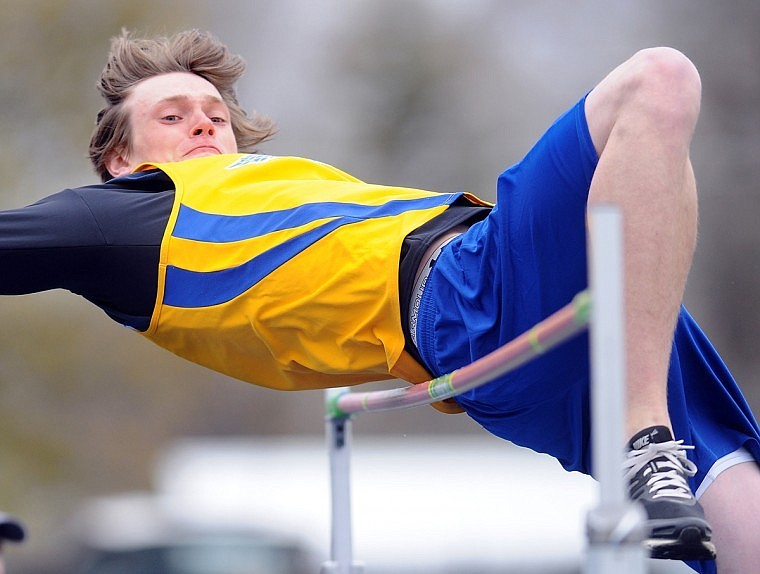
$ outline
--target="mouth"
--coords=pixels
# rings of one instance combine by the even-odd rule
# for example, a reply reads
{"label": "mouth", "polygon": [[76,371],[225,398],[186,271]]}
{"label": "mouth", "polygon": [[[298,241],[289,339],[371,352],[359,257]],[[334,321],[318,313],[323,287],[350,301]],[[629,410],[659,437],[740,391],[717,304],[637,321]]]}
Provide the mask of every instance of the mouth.
{"label": "mouth", "polygon": [[187,158],[196,157],[200,157],[212,155],[220,155],[221,151],[214,146],[208,145],[204,145],[195,147],[183,155]]}

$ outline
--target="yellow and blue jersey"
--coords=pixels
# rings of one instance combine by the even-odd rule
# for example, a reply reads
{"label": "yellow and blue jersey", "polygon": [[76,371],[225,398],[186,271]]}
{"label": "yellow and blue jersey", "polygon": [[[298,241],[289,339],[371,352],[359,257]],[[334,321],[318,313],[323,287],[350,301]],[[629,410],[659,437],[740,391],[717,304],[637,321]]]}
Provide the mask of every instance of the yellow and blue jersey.
{"label": "yellow and blue jersey", "polygon": [[[161,169],[173,180],[176,188],[174,204],[161,246],[158,295],[150,326],[144,335],[161,346],[185,358],[237,378],[263,386],[287,390],[334,387],[396,377],[415,382],[427,379],[427,372],[405,352],[399,305],[398,276],[400,251],[404,236],[446,210],[463,193],[437,193],[415,189],[367,184],[329,165],[301,158],[240,154],[200,158],[182,162],[144,166]],[[472,196],[467,196],[476,205],[484,204]]]}

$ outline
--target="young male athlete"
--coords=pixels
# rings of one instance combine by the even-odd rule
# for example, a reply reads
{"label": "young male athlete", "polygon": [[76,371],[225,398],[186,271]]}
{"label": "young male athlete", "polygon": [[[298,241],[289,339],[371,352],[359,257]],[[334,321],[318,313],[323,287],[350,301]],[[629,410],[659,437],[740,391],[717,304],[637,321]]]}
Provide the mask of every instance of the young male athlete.
{"label": "young male athlete", "polygon": [[[398,377],[415,383],[465,365],[500,346],[562,306],[586,286],[585,215],[588,204],[614,201],[624,212],[628,454],[624,469],[632,497],[642,503],[649,517],[647,545],[654,557],[688,560],[699,572],[715,571],[714,548],[721,572],[750,572],[760,561],[760,478],[759,427],[727,369],[681,303],[695,242],[697,201],[688,149],[700,106],[700,77],[683,54],[668,48],[642,50],[614,70],[556,122],[522,160],[499,176],[494,207],[470,195],[368,184],[321,162],[248,153],[273,132],[271,121],[244,114],[236,99],[234,86],[244,62],[207,34],[191,31],[167,39],[139,40],[126,35],[115,39],[99,85],[105,100],[91,144],[91,157],[103,184],[60,192],[30,206],[0,214],[0,294],[17,294],[62,287],[86,297],[116,320],[185,358],[249,382],[280,389],[320,388]],[[461,408],[495,435],[556,457],[566,469],[591,473],[590,451],[588,339],[582,335],[509,375],[458,397],[450,409]]]}

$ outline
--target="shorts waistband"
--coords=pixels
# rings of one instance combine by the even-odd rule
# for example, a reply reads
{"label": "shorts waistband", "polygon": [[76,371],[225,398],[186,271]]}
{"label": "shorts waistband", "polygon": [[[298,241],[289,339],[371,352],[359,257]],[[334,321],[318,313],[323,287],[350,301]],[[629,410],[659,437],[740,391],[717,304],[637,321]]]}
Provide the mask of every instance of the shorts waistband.
{"label": "shorts waistband", "polygon": [[433,250],[427,258],[423,259],[418,275],[415,280],[410,299],[408,320],[409,332],[414,346],[418,348],[417,341],[417,322],[421,299],[429,276],[435,264],[443,249],[454,239],[463,233],[459,231],[445,237]]}

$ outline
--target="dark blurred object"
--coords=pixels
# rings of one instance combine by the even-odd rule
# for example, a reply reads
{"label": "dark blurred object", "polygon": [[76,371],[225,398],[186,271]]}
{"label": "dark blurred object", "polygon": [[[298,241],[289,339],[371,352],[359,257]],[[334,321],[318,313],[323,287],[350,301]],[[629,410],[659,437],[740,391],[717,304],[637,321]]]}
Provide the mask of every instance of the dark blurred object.
{"label": "dark blurred object", "polygon": [[[25,537],[25,531],[21,523],[13,517],[7,514],[0,512],[0,550],[6,541],[16,543],[21,542]],[[0,553],[0,574],[5,574],[5,564],[4,557]]]}
{"label": "dark blurred object", "polygon": [[24,540],[25,536],[25,531],[23,525],[15,518],[7,514],[0,512],[0,544],[5,541],[16,542],[20,542]]}

